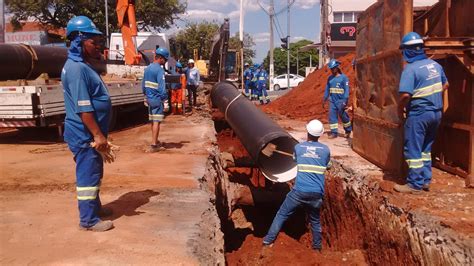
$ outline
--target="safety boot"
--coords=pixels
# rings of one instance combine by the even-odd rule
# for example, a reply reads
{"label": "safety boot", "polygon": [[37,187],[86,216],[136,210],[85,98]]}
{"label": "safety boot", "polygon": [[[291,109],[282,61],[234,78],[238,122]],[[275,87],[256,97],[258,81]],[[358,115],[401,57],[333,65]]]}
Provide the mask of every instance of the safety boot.
{"label": "safety boot", "polygon": [[429,192],[430,190],[430,184],[425,184],[422,186],[422,190]]}
{"label": "safety boot", "polygon": [[335,134],[330,134],[328,138],[329,139],[333,139],[337,138],[337,135]]}
{"label": "safety boot", "polygon": [[80,230],[87,231],[99,232],[103,232],[111,229],[114,227],[112,221],[104,221],[100,220],[99,222],[94,225],[90,227],[84,227],[80,226]]}
{"label": "safety boot", "polygon": [[351,132],[346,132],[344,136],[346,138],[350,138]]}
{"label": "safety boot", "polygon": [[408,184],[403,185],[399,185],[397,183],[394,187],[394,190],[400,193],[405,193],[418,194],[422,192],[422,190],[418,190],[410,187]]}

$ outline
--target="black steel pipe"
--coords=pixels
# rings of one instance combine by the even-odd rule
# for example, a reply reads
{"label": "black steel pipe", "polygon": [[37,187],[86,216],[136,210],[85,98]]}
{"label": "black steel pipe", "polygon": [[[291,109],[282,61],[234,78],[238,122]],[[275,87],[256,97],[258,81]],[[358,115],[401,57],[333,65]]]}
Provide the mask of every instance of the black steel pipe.
{"label": "black steel pipe", "polygon": [[215,85],[211,92],[211,98],[213,105],[218,107],[231,127],[262,172],[268,179],[278,182],[285,182],[293,179],[296,175],[296,163],[292,157],[275,152],[270,156],[263,154],[262,150],[270,143],[275,145],[277,150],[283,151],[292,154],[295,146],[298,142],[239,92],[239,91],[231,82],[220,82]]}
{"label": "black steel pipe", "polygon": [[0,80],[35,79],[43,73],[47,73],[50,78],[60,78],[62,68],[67,58],[67,48],[60,47],[38,46],[33,46],[21,44],[0,44]]}

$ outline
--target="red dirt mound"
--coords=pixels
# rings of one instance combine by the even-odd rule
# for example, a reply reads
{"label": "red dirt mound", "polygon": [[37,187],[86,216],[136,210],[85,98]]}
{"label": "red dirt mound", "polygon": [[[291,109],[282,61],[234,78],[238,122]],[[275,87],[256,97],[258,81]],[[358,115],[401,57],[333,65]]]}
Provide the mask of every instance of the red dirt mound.
{"label": "red dirt mound", "polygon": [[[277,99],[270,104],[261,109],[265,112],[275,114],[280,114],[288,117],[288,118],[306,121],[313,119],[318,119],[323,122],[327,122],[328,116],[328,104],[326,104],[326,111],[322,105],[324,94],[325,86],[330,73],[329,68],[325,67],[315,71],[309,75],[305,79],[300,85],[281,97]],[[349,105],[352,103],[355,80],[355,73],[352,66],[352,62],[354,58],[354,53],[350,53],[338,59],[341,63],[341,69],[344,74],[348,76],[351,88]]]}

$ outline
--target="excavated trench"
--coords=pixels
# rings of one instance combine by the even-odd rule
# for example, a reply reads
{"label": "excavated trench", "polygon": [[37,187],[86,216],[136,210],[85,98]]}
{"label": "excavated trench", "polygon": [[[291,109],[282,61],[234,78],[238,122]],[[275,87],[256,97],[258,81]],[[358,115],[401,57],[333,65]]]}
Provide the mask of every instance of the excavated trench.
{"label": "excavated trench", "polygon": [[231,265],[298,264],[304,265],[349,264],[362,265],[369,264],[400,265],[404,264],[433,265],[469,265],[472,261],[472,251],[467,244],[438,223],[421,214],[417,215],[393,205],[382,195],[378,186],[358,172],[347,168],[337,158],[333,159],[333,167],[326,178],[326,193],[321,216],[323,232],[323,253],[316,252],[311,249],[311,235],[304,211],[298,210],[285,225],[273,247],[269,249],[263,249],[261,242],[289,188],[288,183],[274,183],[266,179],[253,163],[249,155],[220,112],[214,109],[212,115],[217,135],[217,146],[210,161],[207,183],[215,195],[214,199],[224,235],[226,264]]}

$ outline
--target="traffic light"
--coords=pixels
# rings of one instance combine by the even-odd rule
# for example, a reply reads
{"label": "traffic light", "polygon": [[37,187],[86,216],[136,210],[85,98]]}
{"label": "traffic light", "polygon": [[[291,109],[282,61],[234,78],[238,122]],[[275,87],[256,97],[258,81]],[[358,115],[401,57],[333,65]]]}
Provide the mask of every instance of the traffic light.
{"label": "traffic light", "polygon": [[288,49],[288,38],[289,40],[288,36],[284,38],[280,38],[280,39],[282,42],[281,47],[286,50]]}

